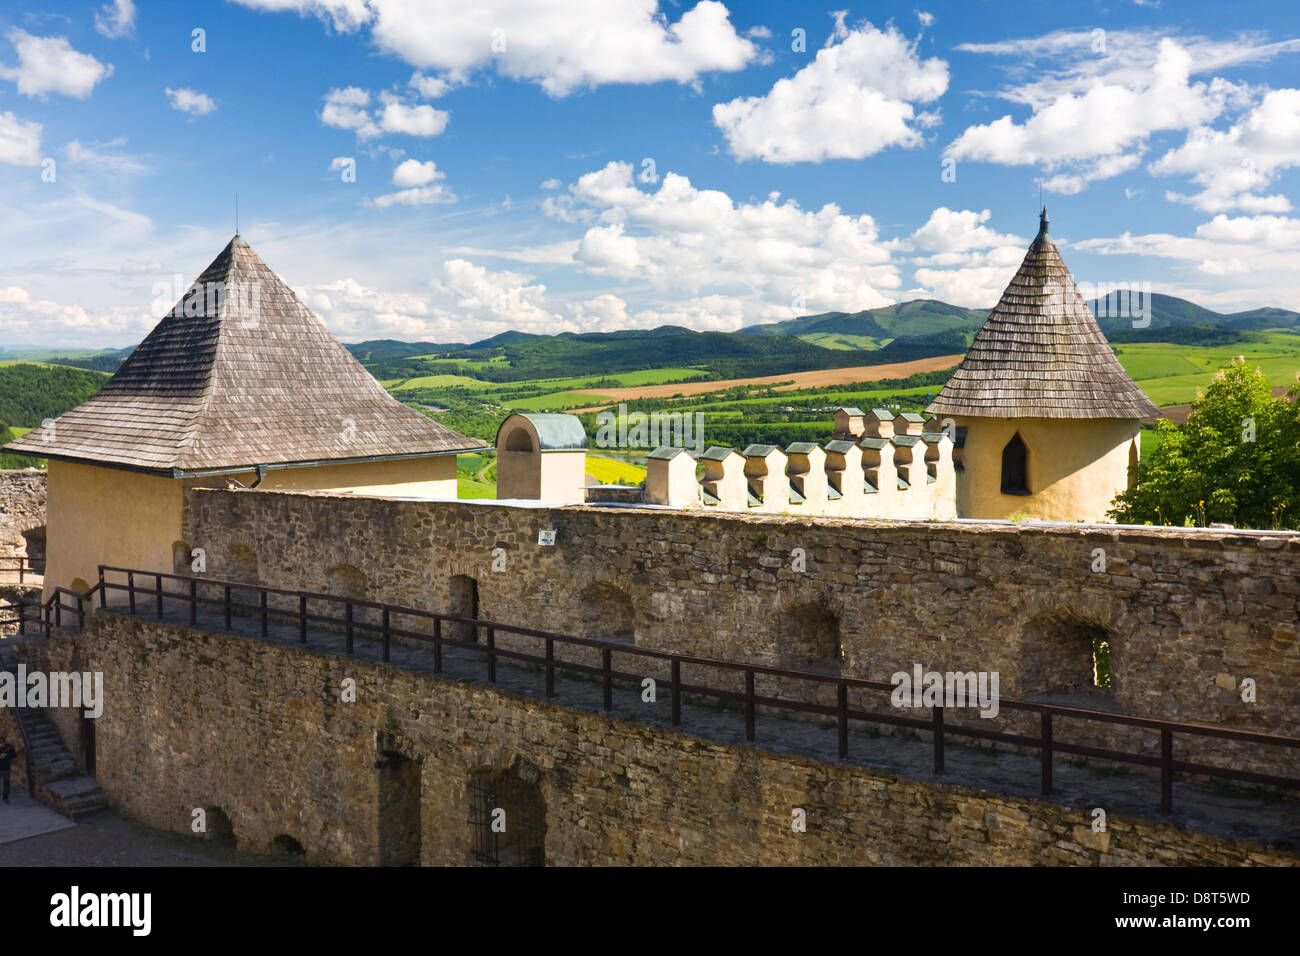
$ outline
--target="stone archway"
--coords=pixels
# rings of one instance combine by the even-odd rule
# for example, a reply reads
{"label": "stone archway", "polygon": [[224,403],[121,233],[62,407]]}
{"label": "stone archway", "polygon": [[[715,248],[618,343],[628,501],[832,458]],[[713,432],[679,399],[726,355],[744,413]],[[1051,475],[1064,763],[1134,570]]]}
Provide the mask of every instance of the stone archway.
{"label": "stone archway", "polygon": [[821,599],[788,605],[779,613],[775,645],[780,666],[798,669],[821,670],[839,672],[842,666],[842,648],[839,616]]}
{"label": "stone archway", "polygon": [[1023,630],[1020,643],[1020,671],[1017,694],[1029,697],[1048,695],[1111,695],[1116,687],[1117,677],[1114,667],[1115,633],[1095,618],[1067,609],[1054,609],[1039,613],[1029,620]]}
{"label": "stone archway", "polygon": [[471,772],[467,781],[472,863],[483,866],[545,866],[546,802],[542,790],[540,773],[522,760],[517,760],[505,770],[486,767]]}
{"label": "stone archway", "polygon": [[576,609],[579,636],[624,642],[630,644],[635,643],[636,631],[636,615],[631,597],[619,587],[608,583],[598,582],[587,586],[578,596],[578,605]]}

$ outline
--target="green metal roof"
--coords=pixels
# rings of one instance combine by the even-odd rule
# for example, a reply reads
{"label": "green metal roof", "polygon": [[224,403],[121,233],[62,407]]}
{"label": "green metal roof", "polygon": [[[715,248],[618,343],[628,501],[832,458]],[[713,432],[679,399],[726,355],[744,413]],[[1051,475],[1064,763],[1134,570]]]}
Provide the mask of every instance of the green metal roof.
{"label": "green metal roof", "polygon": [[803,495],[792,485],[789,489],[789,500],[791,504],[799,504],[804,503],[805,499]]}
{"label": "green metal roof", "polygon": [[840,500],[842,497],[841,493],[834,487],[828,485],[827,494],[828,500]]}
{"label": "green metal roof", "polygon": [[717,446],[711,446],[700,456],[702,460],[722,461],[729,455],[734,453],[735,449],[731,447]]}
{"label": "green metal roof", "polygon": [[872,494],[877,493],[877,488],[868,481],[864,481],[864,492],[867,494]]}
{"label": "green metal roof", "polygon": [[841,454],[845,454],[856,446],[854,442],[849,440],[833,440],[826,445],[826,451]]}
{"label": "green metal roof", "polygon": [[938,442],[945,437],[944,432],[923,432],[920,437],[928,444],[933,444]]}
{"label": "green metal roof", "polygon": [[881,421],[892,421],[896,415],[891,410],[882,408],[873,408],[870,413],[874,415]]}
{"label": "green metal roof", "polygon": [[777,446],[766,444],[751,444],[745,448],[742,454],[746,457],[765,457],[773,452],[777,450]]}
{"label": "green metal roof", "polygon": [[[580,421],[576,416],[559,413],[514,413],[502,423],[502,428],[516,415],[529,421],[537,434],[540,452],[586,450],[588,446],[587,434]],[[501,430],[499,428],[495,444],[500,445]]]}
{"label": "green metal roof", "polygon": [[841,407],[836,410],[836,414],[843,412],[850,416],[863,416],[864,412],[860,409],[855,407]]}
{"label": "green metal roof", "polygon": [[798,442],[787,445],[785,450],[786,454],[807,455],[821,447],[815,442]]}
{"label": "green metal roof", "polygon": [[911,447],[921,442],[920,436],[904,435],[897,435],[893,437],[892,441],[896,446]]}
{"label": "green metal roof", "polygon": [[916,422],[923,423],[928,420],[926,416],[913,412],[903,412],[896,417],[900,417],[909,422]]}
{"label": "green metal roof", "polygon": [[873,437],[863,437],[858,443],[860,447],[878,450],[883,449],[891,443],[889,439]]}
{"label": "green metal roof", "polygon": [[908,483],[905,479],[900,476],[897,479],[898,490],[906,490],[910,487]]}
{"label": "green metal roof", "polygon": [[700,498],[703,503],[707,505],[716,505],[720,503],[720,499],[710,493],[701,486],[700,487]]}

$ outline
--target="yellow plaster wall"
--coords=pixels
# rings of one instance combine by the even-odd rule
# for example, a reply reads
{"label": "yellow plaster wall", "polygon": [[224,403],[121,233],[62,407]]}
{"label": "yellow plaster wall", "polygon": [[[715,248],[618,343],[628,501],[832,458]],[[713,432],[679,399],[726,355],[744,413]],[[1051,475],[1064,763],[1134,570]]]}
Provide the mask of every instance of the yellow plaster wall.
{"label": "yellow plaster wall", "polygon": [[98,564],[171,572],[173,565],[172,545],[181,535],[183,481],[109,468],[51,460],[48,465],[47,527],[47,563],[44,581],[46,600],[55,586],[71,588],[77,578],[91,586],[98,580]]}
{"label": "yellow plaster wall", "polygon": [[[269,471],[258,487],[263,489],[286,490],[324,490],[381,496],[457,498],[455,454],[427,458],[357,463]],[[257,480],[255,473],[237,476],[241,482],[250,485]]]}
{"label": "yellow plaster wall", "polygon": [[[1045,520],[1102,522],[1114,496],[1127,488],[1129,449],[1137,440],[1139,421],[1126,419],[996,419],[954,416],[956,424],[967,428],[963,457],[965,469],[957,475],[957,512],[960,517],[1002,519],[1018,513]],[[1028,484],[1031,495],[1008,495],[1001,493],[1001,458],[1003,449],[1017,430],[1028,447]]]}

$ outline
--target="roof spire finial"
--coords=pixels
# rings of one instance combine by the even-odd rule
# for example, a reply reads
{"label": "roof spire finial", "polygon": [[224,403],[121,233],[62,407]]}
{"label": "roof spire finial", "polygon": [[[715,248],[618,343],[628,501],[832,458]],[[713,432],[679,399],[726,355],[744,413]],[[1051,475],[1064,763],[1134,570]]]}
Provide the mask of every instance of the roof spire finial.
{"label": "roof spire finial", "polygon": [[238,199],[238,195],[236,191],[235,196],[235,203],[236,237],[239,237],[239,220]]}
{"label": "roof spire finial", "polygon": [[1048,236],[1049,220],[1045,206],[1041,206],[1040,215],[1040,222],[1039,237],[1042,238]]}

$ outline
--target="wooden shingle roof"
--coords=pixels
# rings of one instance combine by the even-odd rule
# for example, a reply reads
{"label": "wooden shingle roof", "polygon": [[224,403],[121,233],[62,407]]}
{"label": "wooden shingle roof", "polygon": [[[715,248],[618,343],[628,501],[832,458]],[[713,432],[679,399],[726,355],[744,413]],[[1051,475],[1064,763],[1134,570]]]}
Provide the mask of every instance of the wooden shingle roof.
{"label": "wooden shingle roof", "polygon": [[978,333],[960,366],[926,410],[933,414],[1003,418],[1032,417],[1071,419],[1107,418],[1142,419],[1158,417],[1161,413],[1118,362],[1048,233],[1046,210],[1042,212],[1039,230],[1020,267]]}
{"label": "wooden shingle roof", "polygon": [[463,436],[393,399],[238,235],[207,268],[173,310],[150,333],[97,395],[63,416],[9,444],[8,449],[47,457],[115,465],[175,475],[251,466],[433,455],[485,447],[485,442]]}

